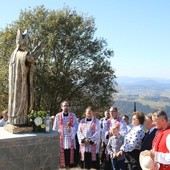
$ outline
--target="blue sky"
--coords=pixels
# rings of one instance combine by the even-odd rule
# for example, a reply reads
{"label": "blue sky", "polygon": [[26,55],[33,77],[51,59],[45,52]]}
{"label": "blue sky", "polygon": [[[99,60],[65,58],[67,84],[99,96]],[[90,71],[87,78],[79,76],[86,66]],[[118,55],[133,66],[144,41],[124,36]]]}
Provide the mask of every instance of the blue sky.
{"label": "blue sky", "polygon": [[90,17],[94,17],[97,30],[95,36],[105,38],[108,44],[109,48],[113,49],[115,54],[113,59],[111,61],[112,66],[115,70],[117,76],[146,77],[157,77],[170,79],[170,9],[170,1],[168,0],[95,0],[26,0],[5,0],[0,7],[0,28],[5,28],[6,25],[9,24],[18,19],[21,9],[33,8],[40,5],[44,5],[45,8],[54,10],[61,9],[66,5],[79,13],[83,13]]}

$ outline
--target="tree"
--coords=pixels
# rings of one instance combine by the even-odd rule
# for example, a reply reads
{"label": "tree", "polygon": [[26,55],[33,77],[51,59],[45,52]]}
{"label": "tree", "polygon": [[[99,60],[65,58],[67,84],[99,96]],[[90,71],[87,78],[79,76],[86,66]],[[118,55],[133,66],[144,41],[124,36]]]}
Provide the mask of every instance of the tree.
{"label": "tree", "polygon": [[0,111],[5,110],[7,109],[8,101],[8,65],[9,55],[12,51],[12,45],[11,45],[14,38],[12,34],[10,34],[10,30],[7,28],[6,27],[4,31],[0,31],[0,50],[0,83]]}
{"label": "tree", "polygon": [[[79,114],[84,112],[85,108],[90,105],[95,108],[95,110],[99,112],[104,110],[113,103],[113,95],[116,91],[115,73],[113,68],[111,67],[109,59],[113,56],[113,51],[107,48],[106,40],[97,38],[94,35],[96,30],[94,20],[93,18],[78,14],[67,7],[66,7],[61,10],[48,10],[43,7],[45,6],[39,6],[34,9],[22,10],[18,19],[6,28],[0,32],[0,38],[2,43],[0,45],[1,50],[0,55],[0,61],[2,61],[2,65],[7,65],[10,56],[15,43],[15,36],[18,28],[25,29],[29,28],[30,42],[30,51],[38,42],[43,40],[45,45],[39,55],[38,55],[34,73],[34,88],[35,104],[34,108],[37,110],[49,110],[52,116],[59,111],[61,101],[66,100],[71,101],[72,109]],[[5,74],[8,72],[7,68],[4,68]],[[3,89],[0,93],[3,94],[4,90]],[[4,79],[0,81],[4,81]]]}

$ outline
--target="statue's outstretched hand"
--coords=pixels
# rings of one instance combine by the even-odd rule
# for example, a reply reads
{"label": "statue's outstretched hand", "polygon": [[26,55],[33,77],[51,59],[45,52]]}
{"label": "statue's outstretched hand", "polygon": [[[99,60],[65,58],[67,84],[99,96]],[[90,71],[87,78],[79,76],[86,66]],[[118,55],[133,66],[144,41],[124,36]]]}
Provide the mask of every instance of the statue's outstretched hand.
{"label": "statue's outstretched hand", "polygon": [[31,53],[34,57],[41,49],[42,49],[45,44],[45,40],[42,40],[41,42],[40,40],[38,44]]}

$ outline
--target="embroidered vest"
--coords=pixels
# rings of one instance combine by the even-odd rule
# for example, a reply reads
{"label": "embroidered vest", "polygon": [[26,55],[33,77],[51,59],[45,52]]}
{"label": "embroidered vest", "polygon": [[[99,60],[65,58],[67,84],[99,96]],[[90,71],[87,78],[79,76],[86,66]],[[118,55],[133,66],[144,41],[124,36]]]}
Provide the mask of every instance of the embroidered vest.
{"label": "embroidered vest", "polygon": [[162,131],[163,132],[159,135],[154,147],[155,149],[155,151],[166,153],[169,152],[169,151],[166,146],[166,138],[169,133],[170,135],[170,125],[166,130]]}
{"label": "embroidered vest", "polygon": [[[170,134],[170,126],[164,130],[159,131],[159,133],[157,135],[154,140],[155,140],[153,146],[154,144],[154,150],[158,152],[168,153],[169,151],[166,145],[166,139],[168,134]],[[160,164],[160,166],[159,170],[170,170],[170,165],[167,166],[167,165]]]}

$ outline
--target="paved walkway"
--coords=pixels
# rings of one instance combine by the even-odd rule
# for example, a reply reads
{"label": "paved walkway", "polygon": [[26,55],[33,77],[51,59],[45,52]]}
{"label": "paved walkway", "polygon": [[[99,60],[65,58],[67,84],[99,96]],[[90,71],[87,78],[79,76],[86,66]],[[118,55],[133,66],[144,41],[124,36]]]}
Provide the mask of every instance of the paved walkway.
{"label": "paved walkway", "polygon": [[[60,168],[59,170],[88,170],[86,169],[82,169],[79,167],[75,167],[73,168],[61,168],[63,169]],[[92,168],[91,168],[90,170],[97,170]],[[100,170],[105,170],[102,168],[100,168]]]}
{"label": "paved walkway", "polygon": [[[75,167],[77,168],[61,168],[63,169],[60,168],[59,170],[88,170],[86,169],[82,169],[79,167]],[[95,169],[89,169],[92,170],[97,170]]]}

